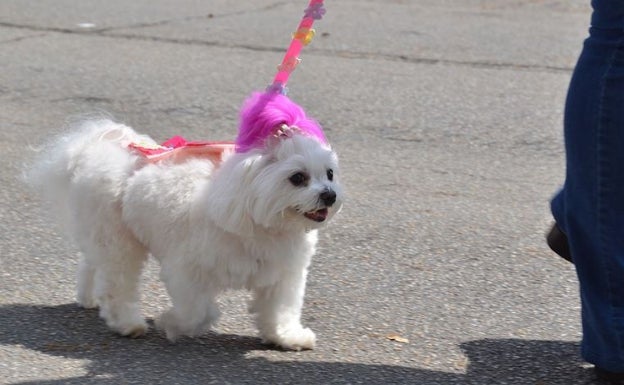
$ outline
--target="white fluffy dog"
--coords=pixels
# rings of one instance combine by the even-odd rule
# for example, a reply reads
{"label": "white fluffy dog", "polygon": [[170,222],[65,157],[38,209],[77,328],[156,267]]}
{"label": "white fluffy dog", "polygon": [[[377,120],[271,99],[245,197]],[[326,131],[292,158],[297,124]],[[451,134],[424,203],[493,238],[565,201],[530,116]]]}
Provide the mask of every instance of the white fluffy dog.
{"label": "white fluffy dog", "polygon": [[312,121],[284,96],[279,95],[258,107],[260,96],[256,95],[243,112],[235,151],[225,155],[221,161],[198,156],[154,162],[127,147],[129,142],[156,146],[156,142],[124,125],[107,120],[89,121],[59,139],[45,151],[29,174],[29,179],[42,193],[82,252],[77,281],[77,302],[85,308],[99,307],[101,316],[110,328],[125,336],[136,337],[146,333],[147,325],[140,312],[138,283],[142,268],[150,253],[160,262],[162,279],[172,300],[172,308],[163,313],[156,323],[172,341],[182,335],[195,336],[207,331],[220,315],[216,300],[219,293],[231,288],[252,290],[254,296],[249,311],[256,314],[256,323],[263,340],[287,349],[312,349],[315,345],[315,334],[300,323],[307,271],[317,240],[317,229],[333,216],[342,206],[342,192],[338,180],[337,157],[318,130],[307,128]]}

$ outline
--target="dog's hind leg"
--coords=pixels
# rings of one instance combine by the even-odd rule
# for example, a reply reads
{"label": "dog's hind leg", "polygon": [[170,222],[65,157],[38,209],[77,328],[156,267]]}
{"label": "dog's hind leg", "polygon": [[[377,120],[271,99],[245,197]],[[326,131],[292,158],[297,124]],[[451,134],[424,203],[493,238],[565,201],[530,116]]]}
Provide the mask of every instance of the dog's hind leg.
{"label": "dog's hind leg", "polygon": [[161,277],[171,298],[172,308],[163,313],[157,322],[158,328],[164,330],[168,339],[173,342],[180,336],[198,336],[207,331],[216,322],[220,315],[216,299],[216,293],[208,287],[197,274],[201,274],[199,269],[185,273],[174,268],[169,270],[164,263],[161,272]]}
{"label": "dog's hind leg", "polygon": [[100,210],[100,215],[90,215],[85,209],[85,213],[77,212],[77,217],[74,235],[83,254],[83,258],[79,265],[77,285],[77,297],[79,304],[85,307],[99,306],[100,315],[111,329],[124,336],[137,337],[143,335],[147,330],[147,325],[140,311],[139,279],[148,254],[145,248],[120,221],[120,217],[113,207],[106,207]]}
{"label": "dog's hind leg", "polygon": [[77,282],[77,301],[80,306],[88,309],[97,307],[97,303],[94,296],[94,278],[96,270],[85,256],[82,256],[78,265]]}
{"label": "dog's hind leg", "polygon": [[107,247],[101,247],[96,250],[90,250],[97,256],[93,264],[95,270],[93,292],[100,309],[100,315],[110,328],[124,336],[139,337],[147,331],[147,325],[141,314],[140,307],[139,280],[142,269],[147,258],[147,254],[141,246],[134,245],[123,249]]}

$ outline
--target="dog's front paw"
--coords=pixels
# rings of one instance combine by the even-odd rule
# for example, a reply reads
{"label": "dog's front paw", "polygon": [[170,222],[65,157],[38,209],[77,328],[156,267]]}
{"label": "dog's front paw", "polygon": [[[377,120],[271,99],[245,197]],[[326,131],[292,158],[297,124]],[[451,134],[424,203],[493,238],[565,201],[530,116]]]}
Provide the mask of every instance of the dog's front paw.
{"label": "dog's front paw", "polygon": [[133,338],[137,338],[141,337],[146,334],[148,329],[148,325],[144,322],[136,324],[128,325],[120,329],[119,331],[121,335],[126,337]]}
{"label": "dog's front paw", "polygon": [[125,337],[133,338],[137,338],[142,336],[146,334],[148,327],[147,323],[142,319],[136,319],[130,320],[113,322],[107,321],[108,326],[115,331],[121,335]]}
{"label": "dog's front paw", "polygon": [[314,349],[316,342],[316,337],[314,332],[308,328],[304,328],[300,326],[295,327],[291,327],[280,330],[274,334],[262,336],[265,343],[272,343],[285,349],[298,351],[303,350]]}
{"label": "dog's front paw", "polygon": [[106,303],[100,307],[100,315],[106,322],[108,327],[123,336],[133,338],[137,338],[143,336],[148,331],[148,325],[134,305],[120,306],[113,306],[109,303]]}
{"label": "dog's front paw", "polygon": [[156,327],[160,330],[164,331],[167,339],[171,342],[175,342],[183,333],[179,326],[174,314],[171,310],[162,314],[156,321]]}
{"label": "dog's front paw", "polygon": [[197,319],[186,319],[170,310],[162,314],[160,318],[156,321],[157,328],[164,331],[168,340],[174,343],[179,337],[184,336],[194,337],[203,334],[210,329],[211,325],[215,322],[218,315],[218,310],[211,314],[211,318],[207,315],[200,321]]}

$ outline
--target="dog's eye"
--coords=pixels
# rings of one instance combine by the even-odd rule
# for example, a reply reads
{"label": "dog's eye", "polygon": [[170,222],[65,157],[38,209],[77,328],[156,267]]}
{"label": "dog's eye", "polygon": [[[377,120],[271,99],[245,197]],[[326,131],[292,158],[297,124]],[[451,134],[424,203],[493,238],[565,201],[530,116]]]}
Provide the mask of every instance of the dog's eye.
{"label": "dog's eye", "polygon": [[300,186],[306,182],[307,178],[305,174],[301,172],[298,172],[289,177],[289,181],[295,186]]}
{"label": "dog's eye", "polygon": [[327,177],[329,181],[332,181],[334,176],[333,170],[332,169],[328,169],[327,172]]}

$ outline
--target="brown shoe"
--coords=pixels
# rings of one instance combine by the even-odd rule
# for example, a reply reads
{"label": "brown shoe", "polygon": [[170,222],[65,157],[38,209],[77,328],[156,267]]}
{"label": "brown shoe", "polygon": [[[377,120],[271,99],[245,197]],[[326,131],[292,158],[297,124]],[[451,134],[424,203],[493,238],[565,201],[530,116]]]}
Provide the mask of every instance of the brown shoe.
{"label": "brown shoe", "polygon": [[555,223],[547,234],[546,239],[548,246],[557,254],[569,262],[573,263],[572,257],[571,255],[567,237],[560,229],[556,223]]}
{"label": "brown shoe", "polygon": [[597,377],[602,381],[609,384],[615,385],[620,384],[624,384],[624,373],[618,372],[612,372],[602,369],[598,367],[594,367],[594,371]]}

